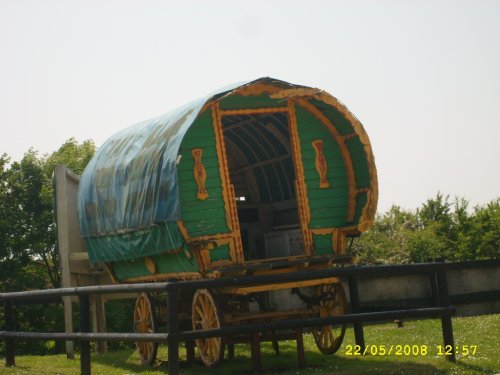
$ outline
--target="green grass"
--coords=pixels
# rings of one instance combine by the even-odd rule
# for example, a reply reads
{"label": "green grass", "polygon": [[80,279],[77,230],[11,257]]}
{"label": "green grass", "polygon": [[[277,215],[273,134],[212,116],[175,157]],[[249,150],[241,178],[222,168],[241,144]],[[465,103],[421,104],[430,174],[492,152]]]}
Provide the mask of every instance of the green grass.
{"label": "green grass", "polygon": [[[391,345],[427,345],[428,355],[395,355],[375,356],[371,355],[361,356],[346,355],[346,345],[354,345],[353,329],[348,329],[343,345],[337,354],[330,356],[321,355],[316,348],[312,336],[308,334],[304,336],[307,367],[299,370],[296,365],[296,342],[290,341],[280,343],[280,355],[276,356],[270,344],[262,343],[262,353],[263,373],[285,375],[310,374],[325,375],[334,373],[342,375],[353,374],[419,374],[491,374],[500,373],[500,314],[452,319],[455,336],[455,344],[461,347],[476,345],[477,349],[475,355],[464,356],[459,354],[456,365],[438,355],[436,346],[442,344],[441,326],[439,320],[407,321],[401,329],[393,323],[365,326],[365,343],[378,347],[385,345],[387,352]],[[137,354],[132,349],[92,356],[92,374],[119,375],[139,373],[144,375],[166,373],[166,346],[160,346],[158,365],[149,369],[140,365]],[[79,374],[79,359],[67,360],[64,355],[16,357],[16,368],[4,368],[4,360],[0,366],[0,374]],[[236,345],[235,359],[223,362],[221,366],[215,369],[207,369],[198,364],[189,367],[181,366],[181,374],[192,375],[217,374],[217,375],[252,374],[249,348],[245,345]],[[185,358],[185,352],[181,348],[181,358]]]}

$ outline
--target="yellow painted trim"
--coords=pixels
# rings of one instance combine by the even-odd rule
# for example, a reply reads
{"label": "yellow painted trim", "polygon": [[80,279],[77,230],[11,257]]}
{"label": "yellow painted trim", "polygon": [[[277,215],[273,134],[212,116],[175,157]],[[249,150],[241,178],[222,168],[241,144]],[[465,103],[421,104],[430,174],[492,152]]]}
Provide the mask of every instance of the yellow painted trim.
{"label": "yellow painted trim", "polygon": [[231,92],[231,94],[238,94],[244,96],[252,96],[250,95],[258,96],[266,93],[271,95],[278,92],[283,89],[272,84],[260,83],[253,84],[245,85]]}
{"label": "yellow painted trim", "polygon": [[187,229],[183,221],[182,220],[178,220],[176,223],[186,243],[189,243],[191,240]]}
{"label": "yellow painted trim", "polygon": [[277,99],[283,99],[287,98],[292,99],[298,98],[306,96],[311,96],[321,94],[325,92],[321,89],[313,88],[291,88],[289,89],[282,89],[273,94],[270,95],[270,98]]}
{"label": "yellow painted trim", "polygon": [[330,235],[338,228],[336,228],[330,227],[332,228],[326,228],[310,229],[311,233],[315,235]]}
{"label": "yellow painted trim", "polygon": [[254,108],[242,109],[220,110],[220,112],[221,116],[242,115],[261,114],[276,113],[283,112],[287,112],[287,107],[268,107],[264,108]]}
{"label": "yellow painted trim", "polygon": [[329,181],[327,177],[328,167],[326,159],[324,155],[323,148],[323,140],[317,139],[312,141],[312,146],[315,151],[315,168],[320,178],[320,182],[319,187],[321,189],[326,189],[330,187]]}
{"label": "yellow painted trim", "polygon": [[300,143],[300,139],[298,134],[297,123],[294,104],[292,100],[288,100],[289,125],[289,129],[292,153],[292,157],[295,170],[295,186],[297,203],[300,225],[303,237],[306,256],[311,256],[313,252],[313,243],[312,234],[308,228],[311,216],[310,213],[310,208],[307,195],[307,188],[305,182],[304,169],[302,159]]}
{"label": "yellow painted trim", "polygon": [[146,268],[150,274],[156,274],[157,270],[157,266],[153,259],[150,257],[148,256],[144,258],[144,263]]}
{"label": "yellow painted trim", "polygon": [[245,295],[246,294],[264,291],[273,291],[277,290],[288,289],[298,287],[303,287],[314,286],[339,282],[340,279],[337,277],[331,277],[329,278],[320,279],[312,280],[308,280],[296,282],[290,282],[275,284],[260,285],[247,287],[221,288],[226,293],[230,294],[234,294]]}
{"label": "yellow painted trim", "polygon": [[193,176],[195,180],[198,189],[197,194],[197,200],[206,200],[208,197],[208,193],[205,185],[207,176],[206,174],[206,170],[204,166],[202,161],[203,149],[201,148],[195,148],[191,150],[194,161],[193,170]]}
{"label": "yellow painted trim", "polygon": [[129,283],[150,282],[158,282],[173,278],[183,280],[190,280],[203,278],[201,274],[197,272],[180,272],[178,273],[159,274],[152,276],[143,276],[131,278],[123,279],[119,281],[122,283]]}
{"label": "yellow painted trim", "polygon": [[236,263],[240,264],[243,263],[243,251],[239,223],[233,186],[231,185],[229,171],[227,161],[226,148],[222,128],[222,120],[221,113],[218,102],[214,102],[212,107],[213,121],[217,152],[219,163],[219,167],[222,183],[222,190],[226,213],[226,219],[228,227],[234,240],[234,244],[230,246],[231,259],[234,259]]}
{"label": "yellow painted trim", "polygon": [[332,246],[333,250],[336,255],[345,255],[346,251],[346,232],[339,228],[337,228],[333,231],[332,236]]}

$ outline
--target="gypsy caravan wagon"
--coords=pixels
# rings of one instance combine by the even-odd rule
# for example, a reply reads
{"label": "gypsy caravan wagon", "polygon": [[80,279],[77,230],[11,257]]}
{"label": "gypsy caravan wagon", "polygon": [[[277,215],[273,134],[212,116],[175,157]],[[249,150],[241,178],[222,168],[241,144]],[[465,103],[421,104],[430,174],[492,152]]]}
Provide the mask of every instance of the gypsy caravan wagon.
{"label": "gypsy caravan wagon", "polygon": [[[324,91],[269,78],[261,78],[254,81],[225,88],[160,117],[137,124],[114,135],[98,151],[81,176],[78,197],[78,207],[81,232],[91,261],[105,263],[114,283],[127,283],[218,278],[224,276],[274,274],[326,268],[352,261],[345,243],[370,227],[373,222],[377,203],[377,174],[369,139],[362,125],[341,102]],[[202,289],[179,297],[180,316],[192,329],[199,330],[263,320],[344,314],[345,294],[338,277],[298,283],[226,288],[219,292]],[[154,332],[159,323],[166,320],[166,301],[163,295],[139,294],[135,304],[134,325],[137,332]],[[330,354],[339,349],[346,328],[326,326],[311,330],[321,353]],[[224,341],[219,338],[195,341],[201,358],[208,367],[218,364],[224,355]],[[143,364],[155,362],[157,343],[137,343]]]}

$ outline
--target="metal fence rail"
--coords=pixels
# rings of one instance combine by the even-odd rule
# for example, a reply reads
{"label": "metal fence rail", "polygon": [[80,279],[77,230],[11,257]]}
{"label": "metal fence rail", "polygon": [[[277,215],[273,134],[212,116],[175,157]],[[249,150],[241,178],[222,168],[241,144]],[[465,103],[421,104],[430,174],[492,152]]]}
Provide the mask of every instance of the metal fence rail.
{"label": "metal fence rail", "polygon": [[[173,375],[179,374],[179,342],[184,341],[188,342],[198,338],[221,337],[284,329],[296,329],[333,324],[353,324],[356,343],[364,350],[365,345],[363,322],[413,318],[441,318],[444,345],[454,347],[454,343],[451,316],[455,314],[455,308],[450,305],[446,275],[447,263],[425,263],[405,265],[339,268],[271,275],[245,276],[229,277],[209,280],[173,281],[157,283],[129,284],[67,288],[7,293],[0,293],[0,299],[4,304],[5,330],[0,332],[0,338],[6,341],[6,366],[15,366],[14,340],[70,340],[81,341],[81,375],[91,375],[90,341],[148,341],[168,343],[168,374]],[[200,331],[180,331],[176,301],[179,290],[188,289],[193,290],[206,288],[213,289],[234,286],[251,286],[321,279],[328,277],[345,277],[348,282],[352,313],[340,316],[317,318],[290,319],[266,323],[232,326]],[[138,334],[134,333],[90,333],[90,309],[89,296],[122,292],[167,292],[168,324],[167,333]],[[427,274],[432,287],[434,307],[391,311],[360,313],[357,277],[363,275],[400,275]],[[46,300],[52,301],[63,296],[78,296],[80,304],[80,332],[74,333],[15,332],[13,304],[36,303]],[[455,362],[454,350],[448,358]]]}

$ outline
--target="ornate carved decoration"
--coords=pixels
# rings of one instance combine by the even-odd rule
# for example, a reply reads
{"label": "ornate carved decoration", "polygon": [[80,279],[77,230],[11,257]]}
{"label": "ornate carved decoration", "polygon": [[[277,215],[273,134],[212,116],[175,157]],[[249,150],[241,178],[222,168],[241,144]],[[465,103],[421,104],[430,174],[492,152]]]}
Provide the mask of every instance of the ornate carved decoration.
{"label": "ornate carved decoration", "polygon": [[313,140],[312,145],[316,153],[315,160],[315,167],[320,177],[320,183],[319,187],[322,189],[329,188],[330,184],[327,178],[327,162],[323,150],[323,140]]}
{"label": "ornate carved decoration", "polygon": [[206,171],[201,159],[202,158],[203,150],[200,148],[196,148],[192,150],[192,154],[195,162],[194,163],[193,174],[198,188],[197,197],[200,200],[204,200],[208,198],[208,194],[205,187],[206,177]]}

